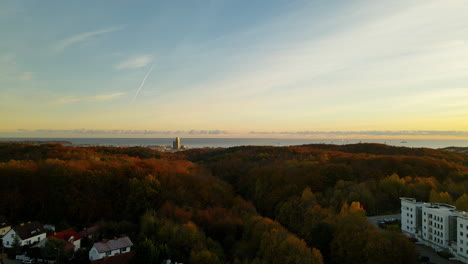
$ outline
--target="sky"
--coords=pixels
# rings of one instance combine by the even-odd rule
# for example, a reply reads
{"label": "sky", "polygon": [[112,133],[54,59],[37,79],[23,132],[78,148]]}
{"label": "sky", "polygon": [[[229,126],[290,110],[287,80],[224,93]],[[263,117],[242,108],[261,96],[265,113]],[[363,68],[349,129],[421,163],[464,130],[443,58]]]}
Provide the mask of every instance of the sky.
{"label": "sky", "polygon": [[468,138],[468,0],[400,0],[384,1],[362,0],[253,1],[247,0],[153,1],[103,1],[1,0],[0,8],[0,137],[154,137],[165,135],[223,137],[295,137],[368,135],[385,137],[392,135]]}

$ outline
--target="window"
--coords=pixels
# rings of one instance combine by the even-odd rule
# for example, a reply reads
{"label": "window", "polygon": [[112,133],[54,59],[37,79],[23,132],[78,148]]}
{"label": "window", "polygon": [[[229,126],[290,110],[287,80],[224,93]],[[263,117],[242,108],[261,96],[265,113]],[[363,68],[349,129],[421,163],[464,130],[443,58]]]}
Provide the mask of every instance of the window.
{"label": "window", "polygon": [[6,241],[6,245],[9,246],[9,241]]}
{"label": "window", "polygon": [[110,250],[109,252],[108,250],[106,253],[106,256],[110,256],[111,254]]}
{"label": "window", "polygon": [[460,227],[463,228],[463,224],[460,224]]}
{"label": "window", "polygon": [[14,238],[14,234],[11,234],[11,238]]}
{"label": "window", "polygon": [[122,253],[127,251],[127,248],[122,248],[121,250],[121,254]]}

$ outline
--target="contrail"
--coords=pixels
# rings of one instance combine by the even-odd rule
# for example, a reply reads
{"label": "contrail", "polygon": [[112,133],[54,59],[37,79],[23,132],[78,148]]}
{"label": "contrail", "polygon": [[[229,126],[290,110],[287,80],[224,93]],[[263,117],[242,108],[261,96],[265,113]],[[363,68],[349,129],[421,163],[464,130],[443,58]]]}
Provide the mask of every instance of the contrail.
{"label": "contrail", "polygon": [[141,89],[142,89],[144,85],[147,78],[152,71],[154,67],[155,63],[154,62],[146,74],[141,83],[135,94],[133,100],[132,98],[131,104],[133,104],[133,103],[139,94]]}

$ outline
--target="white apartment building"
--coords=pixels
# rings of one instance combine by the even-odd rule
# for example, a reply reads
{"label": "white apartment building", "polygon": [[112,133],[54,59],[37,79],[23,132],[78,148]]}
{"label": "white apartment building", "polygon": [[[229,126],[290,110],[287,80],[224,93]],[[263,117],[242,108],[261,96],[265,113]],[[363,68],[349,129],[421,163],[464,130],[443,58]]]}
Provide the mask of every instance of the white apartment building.
{"label": "white apartment building", "polygon": [[460,257],[460,260],[465,261],[463,262],[468,263],[468,214],[464,214],[461,216],[457,217],[457,228],[458,226],[457,235],[457,242],[458,248],[457,252]]}
{"label": "white apartment building", "polygon": [[416,215],[417,217],[417,210],[421,210],[422,204],[417,202],[416,199],[412,198],[404,198],[406,199],[401,199],[401,226],[402,230],[408,233],[413,234],[421,234],[419,233],[422,230],[418,230]]}
{"label": "white apartment building", "polygon": [[424,244],[430,246],[436,250],[449,250],[458,259],[468,264],[468,217],[466,212],[457,210],[454,206],[445,204],[417,202],[415,198],[401,197],[401,226],[402,232],[417,239]]}
{"label": "white apartment building", "polygon": [[423,221],[422,225],[423,231],[423,238],[427,241],[433,242],[433,247],[437,246],[441,249],[449,248],[451,240],[449,236],[449,230],[450,226],[449,222],[449,218],[457,215],[458,214],[455,207],[453,206],[442,204],[430,204],[422,207],[422,217]]}

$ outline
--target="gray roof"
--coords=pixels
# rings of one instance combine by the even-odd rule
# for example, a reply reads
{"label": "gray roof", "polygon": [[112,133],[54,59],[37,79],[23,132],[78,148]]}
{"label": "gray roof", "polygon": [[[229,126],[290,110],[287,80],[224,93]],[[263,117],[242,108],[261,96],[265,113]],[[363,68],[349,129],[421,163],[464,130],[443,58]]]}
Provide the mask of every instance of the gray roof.
{"label": "gray roof", "polygon": [[114,250],[133,246],[133,244],[129,238],[127,237],[123,237],[117,239],[109,240],[96,243],[95,242],[94,246],[100,254],[101,253]]}
{"label": "gray roof", "polygon": [[7,220],[4,216],[0,215],[0,228],[2,228],[10,226],[10,225]]}
{"label": "gray roof", "polygon": [[13,228],[16,233],[17,236],[22,240],[28,239],[35,236],[46,233],[46,232],[43,227],[39,222],[35,221],[34,222],[30,222],[21,224],[20,225]]}

